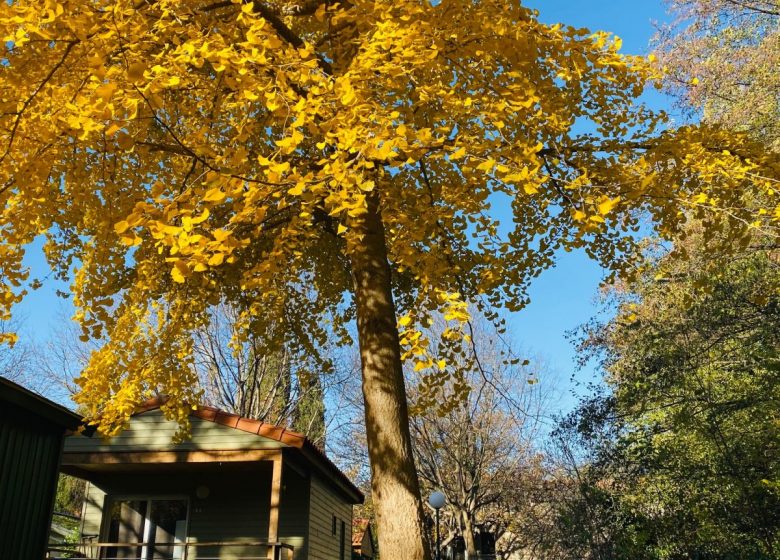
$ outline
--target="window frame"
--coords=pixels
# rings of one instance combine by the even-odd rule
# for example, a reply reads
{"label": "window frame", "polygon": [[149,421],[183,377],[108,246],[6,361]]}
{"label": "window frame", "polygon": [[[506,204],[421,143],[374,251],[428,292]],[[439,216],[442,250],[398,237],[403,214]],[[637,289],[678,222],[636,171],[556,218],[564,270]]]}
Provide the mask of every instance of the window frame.
{"label": "window frame", "polygon": [[[191,516],[192,501],[190,496],[186,494],[158,494],[136,493],[106,493],[103,504],[100,537],[100,542],[108,542],[109,534],[111,526],[110,517],[111,510],[115,502],[120,501],[143,501],[147,503],[143,530],[144,534],[142,542],[148,542],[146,539],[149,525],[151,510],[151,502],[156,501],[170,501],[183,500],[186,505],[186,511],[184,537],[183,543],[187,543],[189,536]],[[141,550],[141,560],[150,560],[148,547],[144,546]],[[100,555],[104,552],[101,548]]]}

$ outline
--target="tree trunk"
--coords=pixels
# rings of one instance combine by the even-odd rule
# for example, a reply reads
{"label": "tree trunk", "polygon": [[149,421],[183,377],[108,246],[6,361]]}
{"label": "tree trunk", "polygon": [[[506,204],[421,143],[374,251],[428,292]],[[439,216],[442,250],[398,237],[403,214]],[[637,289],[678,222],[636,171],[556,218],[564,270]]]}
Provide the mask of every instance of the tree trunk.
{"label": "tree trunk", "polygon": [[391,288],[391,275],[377,195],[373,192],[368,201],[368,213],[365,219],[362,244],[353,252],[351,259],[357,315],[358,338],[362,365],[362,387],[364,399],[366,431],[372,476],[372,492],[377,517],[379,549],[383,560],[428,560],[430,556],[423,532],[423,516],[418,480],[413,457],[408,417],[408,412],[394,305]]}
{"label": "tree trunk", "polygon": [[461,511],[462,523],[462,534],[464,538],[467,556],[468,559],[477,559],[477,552],[474,531],[473,525],[468,511],[464,510]]}

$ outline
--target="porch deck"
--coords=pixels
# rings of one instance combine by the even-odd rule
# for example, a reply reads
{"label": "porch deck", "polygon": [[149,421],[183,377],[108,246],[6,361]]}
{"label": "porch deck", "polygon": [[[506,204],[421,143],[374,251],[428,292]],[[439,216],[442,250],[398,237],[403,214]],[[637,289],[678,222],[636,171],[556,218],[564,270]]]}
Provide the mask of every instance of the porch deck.
{"label": "porch deck", "polygon": [[60,545],[49,547],[46,554],[46,560],[128,560],[132,559],[149,560],[293,560],[295,550],[293,546],[285,543],[258,542],[215,542],[162,544],[140,542],[126,543],[89,542],[69,545]]}

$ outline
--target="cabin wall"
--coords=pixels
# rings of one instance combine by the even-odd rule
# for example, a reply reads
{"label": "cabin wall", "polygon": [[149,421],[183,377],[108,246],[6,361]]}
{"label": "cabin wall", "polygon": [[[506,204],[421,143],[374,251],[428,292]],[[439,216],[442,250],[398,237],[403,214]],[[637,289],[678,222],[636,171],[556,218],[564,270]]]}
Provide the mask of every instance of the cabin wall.
{"label": "cabin wall", "polygon": [[105,498],[105,492],[93,483],[88,482],[85,491],[85,500],[82,511],[81,530],[82,539],[96,541],[100,540],[102,516]]}
{"label": "cabin wall", "polygon": [[160,410],[152,410],[133,417],[127,428],[117,435],[109,439],[102,439],[96,435],[91,437],[79,436],[66,438],[65,453],[82,453],[106,451],[154,451],[199,450],[279,449],[285,446],[281,442],[198,418],[191,418],[191,439],[172,445],[178,426],[177,422],[166,419]]}
{"label": "cabin wall", "polygon": [[[90,484],[83,519],[83,535],[98,535],[97,540],[105,542],[107,535],[103,514],[108,497],[138,498],[160,496],[189,498],[188,541],[193,542],[232,542],[267,541],[272,473],[272,461],[216,462],[163,464],[143,463],[106,466],[104,471],[90,470]],[[296,465],[293,454],[285,452],[281,486],[278,539],[295,547],[294,560],[351,560],[352,506],[346,496],[325,476],[308,474],[311,466],[305,460]],[[127,429],[115,437],[105,440],[98,437],[74,436],[67,439],[65,445],[66,458],[95,453],[108,452],[281,449],[287,446],[277,441],[198,418],[192,418],[191,440],[173,444],[172,439],[178,427],[175,422],[166,420],[158,409],[134,416]],[[242,556],[263,556],[264,550],[223,547],[219,550],[202,548],[200,557],[215,556],[225,560]],[[209,487],[209,496],[203,500],[195,497],[198,486]],[[191,547],[187,560],[196,560],[198,556]],[[336,530],[333,534],[333,516],[336,516]],[[339,554],[343,537],[343,555]]]}
{"label": "cabin wall", "polygon": [[[342,494],[334,490],[330,484],[314,474],[311,479],[309,530],[309,560],[351,560],[352,506]],[[342,557],[340,554],[342,538],[344,543]],[[335,532],[333,525],[335,516]]]}
{"label": "cabin wall", "polygon": [[280,501],[279,532],[279,541],[295,546],[294,560],[307,560],[308,556],[307,544],[309,525],[309,503],[310,497],[309,478],[295,470],[287,464],[283,464],[282,485]]}
{"label": "cabin wall", "polygon": [[0,554],[1,560],[38,560],[44,556],[53,508],[64,428],[42,420],[28,410],[4,403],[0,410]]}

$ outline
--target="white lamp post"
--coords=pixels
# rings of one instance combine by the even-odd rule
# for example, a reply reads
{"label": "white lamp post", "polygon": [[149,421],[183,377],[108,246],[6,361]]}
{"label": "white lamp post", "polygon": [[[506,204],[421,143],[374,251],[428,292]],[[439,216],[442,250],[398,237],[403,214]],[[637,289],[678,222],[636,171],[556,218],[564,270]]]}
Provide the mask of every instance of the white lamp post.
{"label": "white lamp post", "polygon": [[446,497],[442,492],[436,491],[429,496],[428,501],[429,505],[435,510],[436,514],[436,560],[441,560],[440,541],[440,532],[439,528],[440,524],[440,509],[446,504]]}

